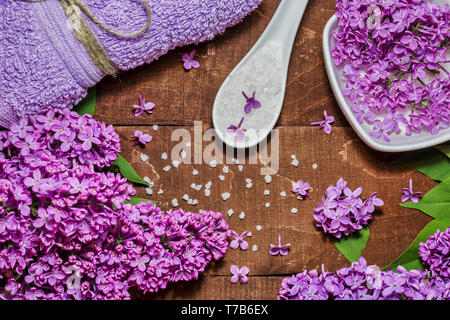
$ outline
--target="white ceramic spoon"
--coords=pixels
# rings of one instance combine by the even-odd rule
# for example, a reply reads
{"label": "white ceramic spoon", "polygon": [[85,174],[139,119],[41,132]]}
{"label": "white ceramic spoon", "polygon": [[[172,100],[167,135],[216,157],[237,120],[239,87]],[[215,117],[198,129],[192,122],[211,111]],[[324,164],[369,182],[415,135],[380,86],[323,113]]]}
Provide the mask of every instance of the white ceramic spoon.
{"label": "white ceramic spoon", "polygon": [[[278,8],[264,32],[252,48],[225,80],[218,92],[213,107],[213,123],[218,137],[228,145],[237,148],[249,148],[256,145],[266,138],[275,125],[282,109],[289,63],[294,40],[307,4],[308,0],[281,0]],[[246,102],[241,91],[246,91],[247,96],[251,96],[255,92],[256,98],[261,104],[260,108],[252,110],[249,114],[245,114],[244,109]],[[241,127],[247,130],[244,140],[239,140],[236,134],[227,132],[227,127],[233,124],[237,127],[242,117],[245,117]],[[255,72],[260,72],[263,76],[258,78]],[[242,84],[242,89],[236,87],[237,83]],[[264,61],[264,66],[260,65]]]}

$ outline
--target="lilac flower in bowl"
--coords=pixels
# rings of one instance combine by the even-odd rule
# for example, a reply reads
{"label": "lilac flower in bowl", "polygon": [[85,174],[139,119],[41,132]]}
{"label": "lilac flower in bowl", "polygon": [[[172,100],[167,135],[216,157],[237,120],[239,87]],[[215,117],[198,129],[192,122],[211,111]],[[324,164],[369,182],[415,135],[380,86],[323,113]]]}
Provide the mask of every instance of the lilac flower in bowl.
{"label": "lilac flower in bowl", "polygon": [[[448,9],[444,6],[448,1],[432,0],[432,9],[427,1],[400,1],[402,5],[392,6],[390,10],[378,10],[368,12],[374,8],[367,4],[356,5],[340,0],[336,0],[337,12],[328,22],[323,33],[323,50],[326,68],[333,92],[342,111],[350,124],[362,140],[373,149],[386,152],[402,152],[420,149],[443,143],[450,140],[450,77],[449,43],[446,39],[450,32],[448,28],[442,30],[439,25],[448,25]],[[387,118],[394,121],[394,127],[383,134],[374,133],[374,123],[388,125],[383,121]],[[403,18],[406,11],[408,19]]]}

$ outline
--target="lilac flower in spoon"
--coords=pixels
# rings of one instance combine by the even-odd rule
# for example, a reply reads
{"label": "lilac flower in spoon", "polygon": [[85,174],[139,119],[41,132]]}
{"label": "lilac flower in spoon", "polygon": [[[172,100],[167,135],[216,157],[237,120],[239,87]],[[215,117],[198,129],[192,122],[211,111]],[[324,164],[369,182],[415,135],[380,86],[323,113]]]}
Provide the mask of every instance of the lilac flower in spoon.
{"label": "lilac flower in spoon", "polygon": [[132,145],[135,146],[139,144],[145,145],[146,144],[152,140],[152,136],[151,135],[142,133],[142,131],[138,130],[136,130],[133,136],[130,137],[138,140]]}
{"label": "lilac flower in spoon", "polygon": [[248,243],[243,239],[247,236],[248,232],[246,231],[245,231],[239,236],[235,231],[231,231],[231,236],[235,239],[230,242],[230,248],[235,249],[236,249],[239,247],[243,250],[247,250],[249,246],[248,247]]}
{"label": "lilac flower in spoon", "polygon": [[320,126],[322,129],[323,127],[326,134],[330,134],[332,130],[332,126],[331,125],[335,120],[336,119],[332,116],[328,116],[326,111],[325,109],[323,113],[324,115],[324,119],[323,121],[315,122],[311,123],[312,126]]}
{"label": "lilac flower in spoon", "polygon": [[197,69],[198,68],[200,67],[200,63],[194,59],[196,52],[196,50],[194,50],[190,52],[192,53],[186,53],[182,56],[181,61],[184,62],[184,67],[186,70],[190,70],[193,68]]}
{"label": "lilac flower in spoon", "polygon": [[414,192],[413,190],[412,183],[412,179],[410,179],[409,184],[409,189],[407,188],[403,188],[403,195],[401,200],[402,202],[403,203],[407,201],[411,201],[415,203],[418,203],[420,199],[422,192]]}
{"label": "lilac flower in spoon", "polygon": [[135,117],[137,117],[141,115],[145,112],[152,114],[155,104],[151,102],[146,103],[145,99],[143,99],[140,95],[139,98],[140,103],[141,104],[132,106],[137,109],[135,112]]}
{"label": "lilac flower in spoon", "polygon": [[278,255],[279,254],[283,256],[287,256],[290,244],[291,243],[288,243],[284,245],[281,244],[281,235],[279,235],[278,239],[278,243],[277,245],[271,244],[271,249],[270,247],[269,253],[274,256]]}
{"label": "lilac flower in spoon", "polygon": [[238,125],[239,126],[231,125],[227,128],[227,132],[230,133],[235,133],[238,140],[244,140],[246,131],[247,131],[246,129],[242,128],[241,127],[244,120],[244,117],[242,117]]}
{"label": "lilac flower in spoon", "polygon": [[250,97],[249,97],[244,93],[246,92],[242,92],[243,96],[247,99],[246,104],[244,108],[244,112],[247,114],[249,114],[252,110],[253,109],[257,109],[261,107],[261,103],[257,100],[256,100],[255,96],[256,92],[253,92],[252,96]]}
{"label": "lilac flower in spoon", "polygon": [[239,281],[244,284],[248,282],[248,278],[247,275],[249,272],[249,268],[245,266],[244,266],[240,268],[239,267],[235,265],[231,265],[230,270],[230,271],[232,275],[230,282],[234,284],[238,282]]}

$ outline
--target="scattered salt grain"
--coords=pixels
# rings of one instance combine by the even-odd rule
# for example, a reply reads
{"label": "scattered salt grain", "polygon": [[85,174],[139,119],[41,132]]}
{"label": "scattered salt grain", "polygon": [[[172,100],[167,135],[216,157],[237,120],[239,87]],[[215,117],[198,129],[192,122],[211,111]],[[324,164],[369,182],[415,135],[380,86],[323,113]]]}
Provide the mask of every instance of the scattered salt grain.
{"label": "scattered salt grain", "polygon": [[298,159],[293,159],[291,163],[292,166],[298,167],[299,163]]}
{"label": "scattered salt grain", "polygon": [[157,131],[158,129],[158,125],[153,125],[153,127],[152,127],[154,131]]}
{"label": "scattered salt grain", "polygon": [[285,191],[281,191],[283,192],[280,192],[280,196],[282,197],[286,197],[286,195],[287,195]]}
{"label": "scattered salt grain", "polygon": [[159,195],[164,193],[165,192],[161,189],[159,189],[157,193]]}
{"label": "scattered salt grain", "polygon": [[298,212],[297,208],[292,208],[291,210],[291,214],[292,213],[294,214]]}
{"label": "scattered salt grain", "polygon": [[224,192],[226,193],[222,193],[221,198],[222,196],[223,201],[225,201],[229,199],[231,195],[230,194],[229,192]]}
{"label": "scattered salt grain", "polygon": [[142,162],[147,162],[149,158],[148,155],[144,154],[145,153],[140,153],[140,157]]}
{"label": "scattered salt grain", "polygon": [[241,220],[245,218],[245,213],[243,212],[241,212],[239,216],[239,217]]}
{"label": "scattered salt grain", "polygon": [[150,187],[145,189],[146,190],[146,194],[148,195],[152,195],[153,193],[152,187],[151,189]]}
{"label": "scattered salt grain", "polygon": [[266,208],[269,208],[270,207],[270,203],[268,201],[265,205]]}
{"label": "scattered salt grain", "polygon": [[161,157],[163,160],[167,160],[168,156],[167,153],[163,153],[161,156]]}
{"label": "scattered salt grain", "polygon": [[163,169],[163,171],[168,172],[171,168],[172,167],[168,165],[169,166],[165,166]]}
{"label": "scattered salt grain", "polygon": [[199,174],[199,171],[195,169],[192,171],[192,175],[194,176]]}
{"label": "scattered salt grain", "polygon": [[142,179],[151,186],[153,186],[154,183],[151,181],[149,177],[146,176]]}
{"label": "scattered salt grain", "polygon": [[213,182],[209,181],[205,184],[205,188],[208,189],[210,189],[212,185],[212,183]]}
{"label": "scattered salt grain", "polygon": [[238,165],[238,169],[241,173],[243,170],[243,165]]}
{"label": "scattered salt grain", "polygon": [[211,193],[210,189],[205,189],[204,192],[205,196],[208,197],[212,194]]}
{"label": "scattered salt grain", "polygon": [[262,230],[262,226],[261,225],[257,225],[256,228],[257,231],[261,231]]}
{"label": "scattered salt grain", "polygon": [[215,168],[217,165],[217,161],[216,160],[212,160],[209,165],[210,165],[211,168]]}
{"label": "scattered salt grain", "polygon": [[235,164],[239,164],[239,160],[238,160],[234,158],[233,157],[232,162]]}
{"label": "scattered salt grain", "polygon": [[273,178],[269,175],[266,175],[265,178],[264,177],[266,183],[269,184],[271,183],[272,179]]}
{"label": "scattered salt grain", "polygon": [[264,195],[266,196],[270,195],[270,190],[266,190],[268,189],[264,190]]}
{"label": "scattered salt grain", "polygon": [[318,167],[318,166],[315,162],[312,166],[315,171]]}
{"label": "scattered salt grain", "polygon": [[233,209],[229,209],[227,213],[230,218],[234,213],[234,210]]}
{"label": "scattered salt grain", "polygon": [[258,246],[257,245],[253,245],[252,247],[252,251],[255,252],[258,250]]}
{"label": "scattered salt grain", "polygon": [[221,175],[219,175],[218,178],[222,181],[226,180],[225,179],[225,176]]}
{"label": "scattered salt grain", "polygon": [[182,199],[186,201],[190,200],[189,199],[189,195],[188,194],[184,194]]}
{"label": "scattered salt grain", "polygon": [[174,207],[178,207],[179,205],[178,201],[176,198],[172,200],[172,206]]}
{"label": "scattered salt grain", "polygon": [[229,167],[228,166],[224,166],[222,170],[223,172],[223,173],[227,174],[229,171]]}
{"label": "scattered salt grain", "polygon": [[178,168],[179,164],[179,161],[174,160],[172,163],[172,165],[174,168]]}
{"label": "scattered salt grain", "polygon": [[298,195],[297,198],[299,200],[304,200],[304,198],[300,195]]}
{"label": "scattered salt grain", "polygon": [[291,155],[291,157],[292,159],[296,159],[296,155]]}
{"label": "scattered salt grain", "polygon": [[200,202],[196,199],[194,199],[191,204],[194,206],[195,206]]}
{"label": "scattered salt grain", "polygon": [[247,235],[247,237],[252,237],[252,232],[248,232]]}

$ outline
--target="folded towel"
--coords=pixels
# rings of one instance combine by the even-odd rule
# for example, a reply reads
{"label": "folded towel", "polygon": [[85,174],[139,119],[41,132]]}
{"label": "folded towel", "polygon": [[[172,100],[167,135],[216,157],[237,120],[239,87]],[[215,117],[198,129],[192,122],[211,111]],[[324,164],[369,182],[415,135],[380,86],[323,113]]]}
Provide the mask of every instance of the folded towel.
{"label": "folded towel", "polygon": [[[6,127],[17,122],[19,117],[38,113],[51,108],[62,108],[74,106],[87,94],[87,89],[101,80],[105,75],[92,61],[84,46],[77,40],[72,27],[58,0],[48,0],[41,2],[30,2],[26,0],[0,0],[0,126]],[[84,19],[116,68],[122,70],[128,70],[143,64],[151,62],[175,47],[209,40],[221,33],[228,27],[236,24],[259,5],[262,0],[147,0],[151,10],[151,25],[143,34],[133,37],[119,37],[101,28],[83,13]],[[132,0],[83,0],[82,2],[95,16],[112,30],[123,33],[130,33],[141,29],[147,21],[147,12],[141,1]]]}

